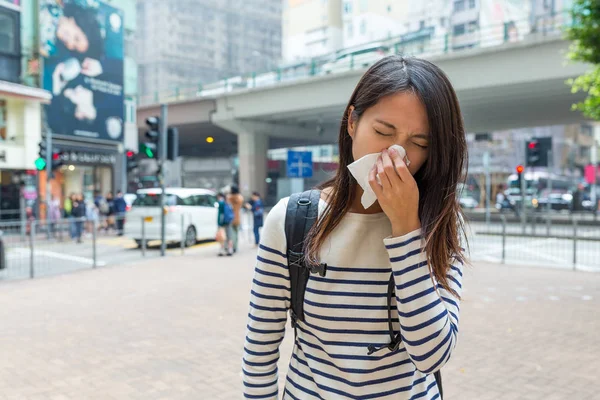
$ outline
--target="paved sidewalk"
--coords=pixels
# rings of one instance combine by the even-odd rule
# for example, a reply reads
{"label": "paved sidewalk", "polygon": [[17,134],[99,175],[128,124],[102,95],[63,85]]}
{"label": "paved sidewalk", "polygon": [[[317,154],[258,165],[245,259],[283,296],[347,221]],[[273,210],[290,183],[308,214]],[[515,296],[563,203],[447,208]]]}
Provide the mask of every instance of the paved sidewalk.
{"label": "paved sidewalk", "polygon": [[[0,399],[64,400],[69,399],[238,399],[242,397],[240,380],[241,358],[255,249],[242,248],[241,253],[231,258],[217,258],[215,245],[187,251],[186,256],[176,256],[34,280],[0,283]],[[600,389],[597,373],[600,369],[598,333],[600,329],[600,274],[538,268],[514,267],[478,263],[466,273],[458,348],[443,372],[447,400],[534,399],[593,399]],[[283,381],[294,333],[289,332],[283,346],[280,367]]]}

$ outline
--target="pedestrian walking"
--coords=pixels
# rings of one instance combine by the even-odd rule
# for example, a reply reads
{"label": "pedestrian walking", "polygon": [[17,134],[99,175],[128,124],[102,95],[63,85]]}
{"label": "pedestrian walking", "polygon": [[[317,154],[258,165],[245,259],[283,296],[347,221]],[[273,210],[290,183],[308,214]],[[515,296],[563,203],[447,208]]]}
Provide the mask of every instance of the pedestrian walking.
{"label": "pedestrian walking", "polygon": [[260,241],[260,229],[263,225],[264,207],[260,194],[257,192],[253,192],[251,199],[246,205],[247,209],[251,211],[253,216],[253,228],[255,240],[255,245],[258,246]]}
{"label": "pedestrian walking", "polygon": [[239,236],[239,232],[241,224],[241,210],[244,204],[244,198],[240,193],[237,185],[231,185],[231,193],[227,197],[227,202],[233,207],[234,217],[231,226],[232,236],[231,240],[232,244],[232,249],[233,253],[236,253],[238,249]]}
{"label": "pedestrian walking", "polygon": [[115,217],[114,198],[112,192],[108,192],[106,196],[106,200],[107,206],[105,209],[107,222],[106,227],[107,231],[111,229],[116,229]]}
{"label": "pedestrian walking", "polygon": [[217,222],[218,226],[217,237],[216,239],[221,245],[218,255],[221,256],[225,255],[230,256],[232,255],[232,231],[231,224],[234,218],[234,214],[233,209],[227,201],[226,197],[223,193],[219,193],[217,197],[219,207],[218,210],[218,217]]}
{"label": "pedestrian walking", "polygon": [[117,196],[114,200],[113,205],[116,218],[116,222],[118,234],[118,236],[123,236],[123,231],[127,206],[125,199],[124,199],[122,191],[118,191]]}
{"label": "pedestrian walking", "polygon": [[57,196],[53,196],[48,205],[48,220],[49,222],[48,237],[55,237],[57,232],[60,228],[58,225],[61,218],[60,200]]}
{"label": "pedestrian walking", "polygon": [[283,394],[284,399],[442,399],[440,370],[449,359],[457,341],[464,257],[460,239],[464,230],[459,202],[455,194],[466,167],[467,147],[460,108],[454,89],[445,74],[433,64],[421,59],[390,56],[377,61],[362,77],[355,89],[344,112],[338,137],[340,164],[335,176],[315,190],[283,199],[270,211],[263,228],[252,286],[243,361],[244,396],[248,398],[276,398],[278,394],[277,364],[280,344],[284,336],[288,309],[295,332],[295,343]]}
{"label": "pedestrian walking", "polygon": [[82,243],[82,238],[85,216],[86,218],[86,207],[82,193],[74,196],[72,203],[72,215],[74,222],[74,229],[72,233],[72,238],[78,243]]}

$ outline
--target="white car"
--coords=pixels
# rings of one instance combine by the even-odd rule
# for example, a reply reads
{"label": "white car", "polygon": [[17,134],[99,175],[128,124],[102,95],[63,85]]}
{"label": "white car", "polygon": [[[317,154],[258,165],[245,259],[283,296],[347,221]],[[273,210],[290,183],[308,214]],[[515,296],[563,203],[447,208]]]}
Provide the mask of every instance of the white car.
{"label": "white car", "polygon": [[[215,191],[203,189],[179,188],[166,188],[165,193],[165,238],[167,242],[183,242],[186,247],[192,246],[199,240],[210,240],[216,238],[217,228],[218,205]],[[124,236],[134,239],[140,247],[143,241],[161,240],[161,211],[159,206],[160,194],[160,189],[156,188],[137,190],[137,197],[128,213],[124,229]]]}

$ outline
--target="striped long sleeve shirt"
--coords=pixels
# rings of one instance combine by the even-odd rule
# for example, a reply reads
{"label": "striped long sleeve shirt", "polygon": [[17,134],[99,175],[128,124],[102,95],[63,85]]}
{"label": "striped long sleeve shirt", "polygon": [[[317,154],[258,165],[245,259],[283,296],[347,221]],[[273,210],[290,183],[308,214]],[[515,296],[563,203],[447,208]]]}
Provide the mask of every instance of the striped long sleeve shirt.
{"label": "striped long sleeve shirt", "polygon": [[[401,237],[390,237],[391,225],[384,213],[371,215],[348,213],[320,249],[321,261],[328,264],[326,277],[311,275],[306,289],[304,307],[305,321],[299,323],[282,399],[439,399],[439,393],[433,373],[443,367],[449,359],[457,340],[460,301],[430,277],[420,229]],[[286,257],[285,216],[288,199],[283,199],[270,211],[264,226],[252,285],[243,363],[245,397],[253,399],[278,399],[277,365],[279,358],[279,346],[284,336],[290,302],[290,283]],[[387,294],[390,273],[395,278],[396,298],[391,300],[397,311],[393,317],[393,330],[401,332],[402,342],[397,350],[391,351],[386,347],[368,356],[369,345],[384,346],[390,342],[388,325]],[[460,295],[462,282],[462,264],[450,265],[447,273],[451,287]],[[319,207],[321,213],[325,205],[322,200]]]}

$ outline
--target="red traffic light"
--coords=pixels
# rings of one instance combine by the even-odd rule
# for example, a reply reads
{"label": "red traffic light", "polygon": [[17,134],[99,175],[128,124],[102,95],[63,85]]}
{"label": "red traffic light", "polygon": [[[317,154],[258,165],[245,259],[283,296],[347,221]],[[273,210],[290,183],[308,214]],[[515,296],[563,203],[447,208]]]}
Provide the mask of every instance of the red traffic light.
{"label": "red traffic light", "polygon": [[521,174],[522,172],[523,174],[524,169],[525,168],[521,165],[518,165],[516,168],[517,173]]}
{"label": "red traffic light", "polygon": [[135,153],[132,151],[130,150],[126,152],[126,156],[129,158],[132,158],[133,157]]}
{"label": "red traffic light", "polygon": [[537,147],[537,142],[529,142],[528,144],[528,148],[533,150],[534,149]]}
{"label": "red traffic light", "polygon": [[60,156],[60,154],[58,153],[53,153],[52,155],[52,159],[55,161],[59,160]]}

